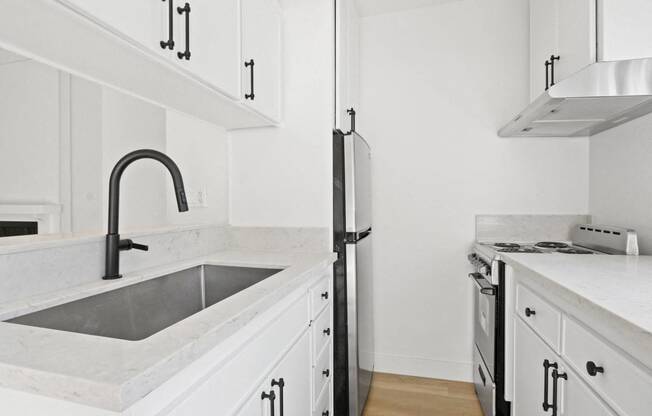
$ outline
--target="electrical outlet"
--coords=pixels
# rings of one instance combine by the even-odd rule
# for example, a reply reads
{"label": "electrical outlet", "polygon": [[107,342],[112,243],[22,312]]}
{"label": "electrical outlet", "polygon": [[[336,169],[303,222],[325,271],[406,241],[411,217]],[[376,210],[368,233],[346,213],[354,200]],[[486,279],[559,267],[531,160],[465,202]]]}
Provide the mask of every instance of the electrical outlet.
{"label": "electrical outlet", "polygon": [[208,203],[207,192],[204,187],[197,188],[187,187],[187,198],[189,207],[199,208],[203,208],[208,207]]}

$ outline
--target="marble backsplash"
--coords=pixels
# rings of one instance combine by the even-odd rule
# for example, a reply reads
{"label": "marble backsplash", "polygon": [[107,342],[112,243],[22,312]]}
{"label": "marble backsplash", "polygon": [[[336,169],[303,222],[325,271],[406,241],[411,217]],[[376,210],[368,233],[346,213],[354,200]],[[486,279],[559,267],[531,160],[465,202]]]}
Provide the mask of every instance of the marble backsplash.
{"label": "marble backsplash", "polygon": [[[10,303],[15,301],[58,291],[100,280],[104,272],[105,246],[104,235],[78,237],[62,236],[58,239],[51,237],[27,239],[16,238],[13,246],[8,238],[0,244],[0,304]],[[230,249],[250,251],[323,252],[329,249],[329,234],[327,228],[283,228],[233,227],[217,225],[178,228],[135,233],[123,233],[122,238],[130,238],[139,243],[149,245],[149,252],[135,251],[121,252],[120,267],[121,273],[128,273],[199,257]]]}
{"label": "marble backsplash", "polygon": [[569,241],[571,237],[570,232],[574,225],[591,223],[591,215],[476,215],[476,241],[481,242],[525,242],[548,241]]}

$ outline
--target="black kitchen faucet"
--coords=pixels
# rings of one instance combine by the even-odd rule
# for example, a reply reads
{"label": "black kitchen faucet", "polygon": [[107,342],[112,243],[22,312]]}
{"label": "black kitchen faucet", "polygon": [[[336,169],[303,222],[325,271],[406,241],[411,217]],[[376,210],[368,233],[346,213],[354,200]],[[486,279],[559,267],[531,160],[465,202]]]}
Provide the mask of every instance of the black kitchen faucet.
{"label": "black kitchen faucet", "polygon": [[108,280],[117,279],[122,277],[119,272],[119,251],[135,249],[146,251],[149,249],[147,245],[137,244],[129,239],[121,240],[118,232],[119,226],[119,205],[120,183],[123,172],[130,164],[137,160],[146,158],[156,160],[162,163],[168,170],[172,177],[179,212],[189,211],[182,176],[177,166],[173,160],[166,155],[158,151],[149,149],[142,149],[131,152],[119,160],[113,169],[110,177],[109,192],[108,233],[106,237],[106,262],[105,275],[103,279]]}

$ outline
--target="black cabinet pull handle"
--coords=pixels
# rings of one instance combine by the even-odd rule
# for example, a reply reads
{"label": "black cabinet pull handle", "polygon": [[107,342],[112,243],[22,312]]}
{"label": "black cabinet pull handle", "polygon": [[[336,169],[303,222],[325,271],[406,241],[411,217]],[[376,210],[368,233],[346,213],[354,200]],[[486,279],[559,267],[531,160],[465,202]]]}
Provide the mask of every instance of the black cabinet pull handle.
{"label": "black cabinet pull handle", "polygon": [[331,330],[332,329],[328,328],[324,330],[323,329],[323,334],[327,336],[330,336],[331,334]]}
{"label": "black cabinet pull handle", "polygon": [[568,378],[567,373],[558,373],[557,369],[553,369],[552,373],[553,383],[553,391],[552,416],[557,416],[558,408],[558,380],[561,379],[567,380]]}
{"label": "black cabinet pull handle", "polygon": [[328,410],[322,412],[322,416],[329,416],[329,414],[330,414]]}
{"label": "black cabinet pull handle", "polygon": [[604,367],[598,366],[592,361],[588,361],[586,364],[587,373],[591,376],[593,377],[597,375],[599,373],[604,373]]}
{"label": "black cabinet pull handle", "polygon": [[548,90],[550,85],[549,72],[550,63],[547,59],[545,62],[545,91],[547,91]]}
{"label": "black cabinet pull handle", "polygon": [[267,392],[263,392],[260,399],[264,400],[268,399],[270,402],[270,416],[274,416],[275,408],[274,404],[275,404],[276,395],[274,391],[273,390],[268,393]]}
{"label": "black cabinet pull handle", "polygon": [[555,66],[555,61],[556,61],[560,60],[560,56],[551,55],[550,60],[550,86],[554,86],[555,84],[555,74],[554,70]]}
{"label": "black cabinet pull handle", "polygon": [[328,300],[329,296],[329,293],[327,292],[325,292],[321,294],[321,298],[325,300]]}
{"label": "black cabinet pull handle", "polygon": [[331,370],[327,369],[322,371],[322,375],[326,376],[324,377],[329,377],[330,375],[330,371]]}
{"label": "black cabinet pull handle", "polygon": [[[168,35],[168,41],[160,41],[160,45],[162,49],[167,49],[173,50],[175,45],[174,38],[174,27],[173,25],[174,19],[173,15],[174,5],[173,6],[174,0],[168,0],[169,11],[168,30],[169,30]],[[161,0],[164,2],[167,0]]]}
{"label": "black cabinet pull handle", "polygon": [[525,313],[526,317],[530,317],[537,314],[535,310],[528,307],[525,309]]}
{"label": "black cabinet pull handle", "polygon": [[271,385],[273,387],[279,386],[279,400],[280,412],[280,416],[284,416],[284,389],[285,383],[283,378],[279,378],[278,381],[274,379],[272,380]]}
{"label": "black cabinet pull handle", "polygon": [[542,406],[544,411],[546,412],[552,408],[552,404],[548,403],[548,399],[549,395],[548,393],[549,379],[549,368],[553,368],[555,372],[558,367],[557,363],[552,363],[548,360],[546,358],[543,362],[544,372],[544,400]]}
{"label": "black cabinet pull handle", "polygon": [[181,15],[185,13],[185,37],[186,35],[185,52],[177,52],[178,59],[190,60],[191,55],[190,48],[190,16],[191,8],[190,4],[186,2],[184,7],[177,7],[177,12]]}
{"label": "black cabinet pull handle", "polygon": [[254,80],[254,69],[255,63],[253,59],[248,60],[250,61],[245,62],[245,68],[250,67],[250,94],[245,94],[245,99],[251,99],[252,101],[255,99]]}

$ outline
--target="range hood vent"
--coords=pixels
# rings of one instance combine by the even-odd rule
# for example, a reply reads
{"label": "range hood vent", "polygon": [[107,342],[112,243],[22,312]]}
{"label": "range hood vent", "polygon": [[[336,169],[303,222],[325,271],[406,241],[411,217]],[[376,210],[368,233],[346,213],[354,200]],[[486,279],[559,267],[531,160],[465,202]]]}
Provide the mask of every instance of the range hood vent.
{"label": "range hood vent", "polygon": [[498,132],[500,137],[576,137],[591,136],[652,112],[652,58],[606,62],[599,62],[591,65],[555,85],[541,95]]}

